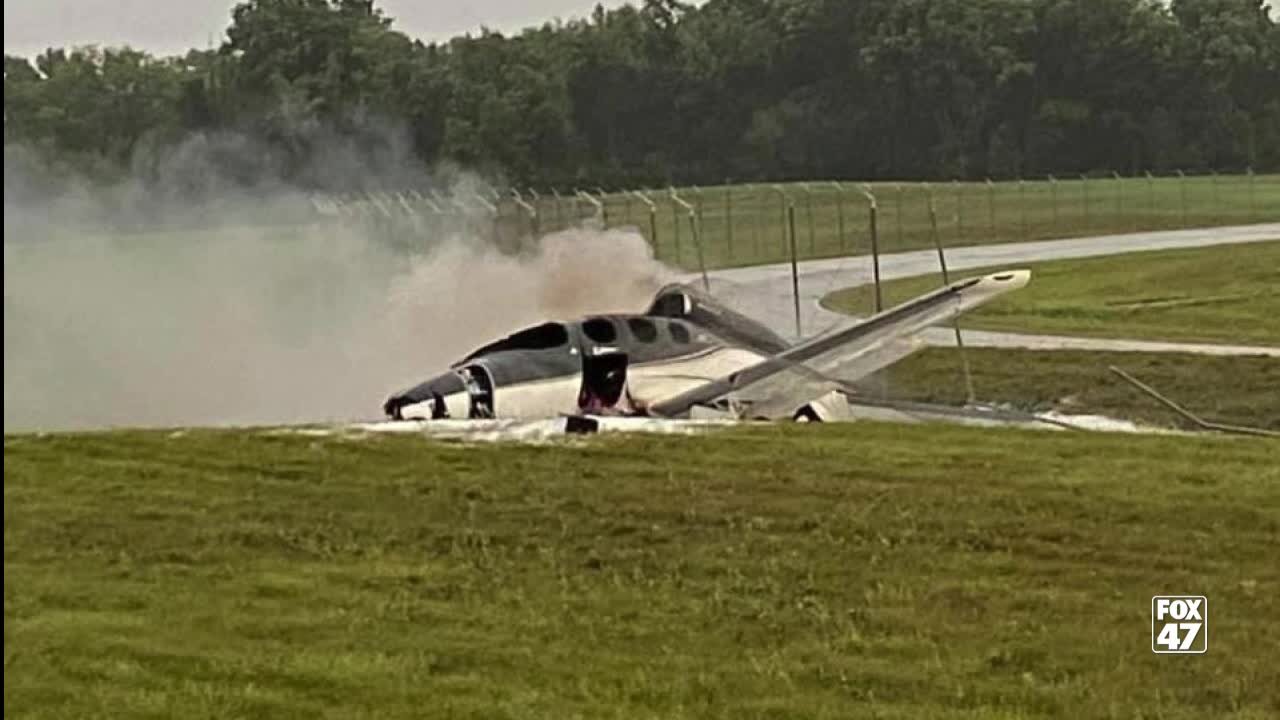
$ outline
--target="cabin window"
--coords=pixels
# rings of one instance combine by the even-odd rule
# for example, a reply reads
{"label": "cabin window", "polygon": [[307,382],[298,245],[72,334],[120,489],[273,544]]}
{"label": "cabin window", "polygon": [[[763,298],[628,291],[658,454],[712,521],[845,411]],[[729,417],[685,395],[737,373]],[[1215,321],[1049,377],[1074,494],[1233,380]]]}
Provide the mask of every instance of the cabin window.
{"label": "cabin window", "polygon": [[568,333],[564,326],[558,323],[546,323],[541,325],[523,330],[488,345],[484,346],[467,356],[464,361],[480,356],[502,351],[519,350],[544,350],[557,348],[568,344]]}
{"label": "cabin window", "polygon": [[669,326],[669,330],[672,340],[678,344],[686,344],[690,342],[690,333],[683,325],[677,322],[672,322]]}
{"label": "cabin window", "polygon": [[650,343],[655,341],[657,337],[657,329],[653,322],[647,319],[639,318],[633,318],[628,320],[628,326],[633,336],[639,341],[643,343]]}
{"label": "cabin window", "polygon": [[608,318],[593,318],[586,321],[582,324],[582,328],[585,335],[590,339],[598,343],[610,343],[616,341],[617,337],[617,331],[613,323]]}

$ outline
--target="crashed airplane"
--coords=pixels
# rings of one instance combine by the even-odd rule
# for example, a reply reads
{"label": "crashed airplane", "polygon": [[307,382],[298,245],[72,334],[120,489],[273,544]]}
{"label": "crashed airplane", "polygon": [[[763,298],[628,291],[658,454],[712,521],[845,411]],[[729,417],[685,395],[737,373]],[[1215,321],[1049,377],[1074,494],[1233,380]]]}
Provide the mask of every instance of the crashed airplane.
{"label": "crashed airplane", "polygon": [[591,416],[641,416],[663,418],[710,416],[750,419],[825,421],[839,417],[853,395],[850,383],[892,364],[924,346],[920,332],[1028,284],[1030,271],[1017,270],[960,280],[865,319],[853,320],[793,345],[760,323],[732,310],[692,287],[672,284],[660,290],[643,314],[593,316],[573,322],[548,322],[518,332],[480,348],[453,364],[446,372],[387,398],[383,408],[389,419],[526,419],[568,416],[591,430]]}

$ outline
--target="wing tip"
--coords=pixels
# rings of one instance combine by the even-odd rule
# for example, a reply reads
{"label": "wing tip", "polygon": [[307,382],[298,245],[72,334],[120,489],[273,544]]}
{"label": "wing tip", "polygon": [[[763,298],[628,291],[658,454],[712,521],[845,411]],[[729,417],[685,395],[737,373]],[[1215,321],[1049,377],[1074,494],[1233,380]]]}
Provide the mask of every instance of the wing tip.
{"label": "wing tip", "polygon": [[1016,269],[1002,271],[984,276],[982,279],[983,284],[1004,286],[1010,289],[1017,289],[1023,287],[1029,283],[1031,276],[1031,271],[1028,269]]}

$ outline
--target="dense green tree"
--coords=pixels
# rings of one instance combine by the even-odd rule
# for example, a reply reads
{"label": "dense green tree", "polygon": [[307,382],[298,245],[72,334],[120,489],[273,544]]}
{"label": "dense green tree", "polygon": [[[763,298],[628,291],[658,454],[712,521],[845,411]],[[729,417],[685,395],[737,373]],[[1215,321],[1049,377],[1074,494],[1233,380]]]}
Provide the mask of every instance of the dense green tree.
{"label": "dense green tree", "polygon": [[[250,138],[241,157],[225,160],[237,178],[270,172],[307,185],[334,176],[313,166],[338,139],[364,153],[426,167],[447,160],[523,184],[624,185],[799,178],[937,178],[1210,168],[1280,169],[1280,29],[1262,0],[787,0],[709,0],[699,5],[653,0],[609,10],[597,6],[585,19],[549,22],[510,37],[486,30],[436,45],[409,40],[370,0],[247,0],[236,6],[221,46],[163,60],[126,48],[52,49],[33,59],[5,57],[5,139],[67,167],[100,169],[143,167],[169,145],[231,133]],[[338,174],[349,185],[366,180]]]}
{"label": "dense green tree", "polygon": [[127,166],[143,142],[161,142],[179,129],[178,105],[183,68],[171,60],[159,60],[133,49],[84,47],[69,51],[49,50],[37,57],[34,66],[19,58],[5,57],[5,142],[23,141],[91,165],[108,164]]}

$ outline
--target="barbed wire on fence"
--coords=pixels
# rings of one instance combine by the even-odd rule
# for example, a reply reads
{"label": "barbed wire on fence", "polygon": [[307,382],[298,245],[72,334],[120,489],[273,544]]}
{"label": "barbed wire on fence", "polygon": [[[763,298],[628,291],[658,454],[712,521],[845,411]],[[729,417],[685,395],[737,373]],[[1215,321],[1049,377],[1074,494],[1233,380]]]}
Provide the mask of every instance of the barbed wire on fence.
{"label": "barbed wire on fence", "polygon": [[[503,191],[488,185],[451,192],[435,188],[404,188],[311,196],[311,207],[317,218],[365,225],[404,244],[437,242],[448,237],[491,242],[503,250],[520,251],[541,236],[573,228],[626,229],[644,236],[656,258],[670,265],[691,269],[786,261],[789,255],[788,217],[794,207],[799,256],[803,259],[871,253],[870,240],[876,236],[883,252],[930,248],[936,231],[952,245],[1046,239],[1107,233],[1280,220],[1280,176],[1260,176],[1252,172],[1192,175],[1176,169],[1171,173],[1124,176],[1117,172],[1088,174],[1069,179],[1053,176],[948,182],[944,191],[927,182],[854,182],[841,180],[759,184],[618,189],[608,190],[593,183],[574,188],[513,188]],[[882,231],[874,234],[869,225],[873,214]],[[868,193],[880,202],[867,204]]]}

